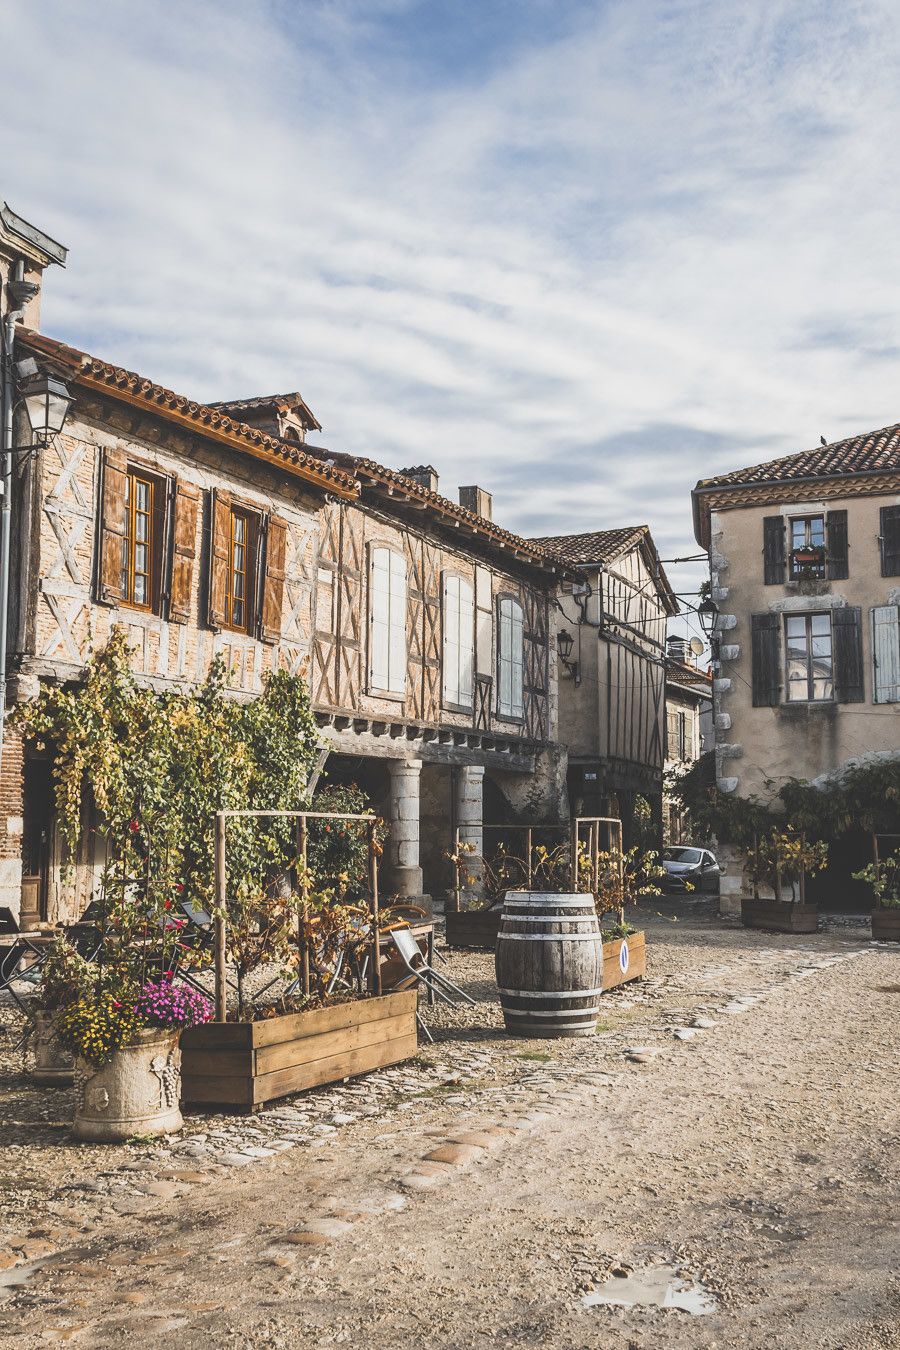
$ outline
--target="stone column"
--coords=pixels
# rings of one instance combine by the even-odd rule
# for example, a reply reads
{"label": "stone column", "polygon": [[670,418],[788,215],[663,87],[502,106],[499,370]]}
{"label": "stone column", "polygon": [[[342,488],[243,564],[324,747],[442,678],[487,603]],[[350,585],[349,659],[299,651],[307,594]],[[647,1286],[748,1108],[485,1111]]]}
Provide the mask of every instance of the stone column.
{"label": "stone column", "polygon": [[419,861],[420,780],[422,761],[417,759],[388,761],[390,780],[389,809],[389,837],[387,842],[381,889],[386,897],[393,894],[404,898],[422,895],[423,876]]}
{"label": "stone column", "polygon": [[483,818],[483,794],[484,766],[459,766],[456,771],[456,793],[455,810],[461,845],[473,845],[473,852],[465,854],[462,891],[464,895],[479,896],[483,894],[483,833],[480,824]]}

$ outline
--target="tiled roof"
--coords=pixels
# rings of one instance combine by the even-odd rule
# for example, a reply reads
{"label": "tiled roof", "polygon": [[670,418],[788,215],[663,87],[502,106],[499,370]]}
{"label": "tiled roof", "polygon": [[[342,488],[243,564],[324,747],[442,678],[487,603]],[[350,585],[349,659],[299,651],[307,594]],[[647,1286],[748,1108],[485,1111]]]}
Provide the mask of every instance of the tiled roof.
{"label": "tiled roof", "polygon": [[636,526],[566,535],[533,538],[531,542],[552,553],[572,565],[606,564],[620,557],[650,532],[647,525]]}
{"label": "tiled roof", "polygon": [[277,465],[291,473],[346,497],[358,496],[358,487],[352,475],[301,449],[297,444],[282,441],[224,413],[214,406],[195,402],[139,375],[96,358],[32,330],[17,328],[15,340],[26,348],[45,357],[71,379],[153,412],[184,427]]}
{"label": "tiled roof", "polygon": [[900,423],[878,429],[760,464],[701,481],[697,485],[698,489],[726,486],[774,482],[789,482],[793,480],[884,471],[900,471]]}
{"label": "tiled roof", "polygon": [[402,496],[426,504],[452,528],[458,528],[506,551],[508,556],[539,566],[543,569],[565,574],[571,571],[565,561],[533,540],[527,540],[464,508],[406,475],[409,471],[395,471],[373,461],[338,452],[326,452],[332,454],[336,462],[355,474],[363,483],[375,489],[383,497],[395,501]]}
{"label": "tiled roof", "polygon": [[300,412],[302,419],[310,429],[321,430],[321,425],[315,417],[299,392],[268,395],[235,400],[226,400],[211,402],[208,406],[234,416],[240,421],[241,413],[270,412],[286,411],[291,412]]}

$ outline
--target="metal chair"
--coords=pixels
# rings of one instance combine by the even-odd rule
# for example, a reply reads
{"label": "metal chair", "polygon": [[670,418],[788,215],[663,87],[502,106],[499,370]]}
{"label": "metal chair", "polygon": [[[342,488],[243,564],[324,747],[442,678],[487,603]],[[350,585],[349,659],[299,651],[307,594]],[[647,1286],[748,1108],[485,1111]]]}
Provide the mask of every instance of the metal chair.
{"label": "metal chair", "polygon": [[[398,928],[390,931],[390,938],[409,974],[417,980],[426,990],[452,1005],[463,1000],[475,1007],[477,1001],[427,963],[414,936],[409,928]],[[448,990],[459,997],[451,997]]]}

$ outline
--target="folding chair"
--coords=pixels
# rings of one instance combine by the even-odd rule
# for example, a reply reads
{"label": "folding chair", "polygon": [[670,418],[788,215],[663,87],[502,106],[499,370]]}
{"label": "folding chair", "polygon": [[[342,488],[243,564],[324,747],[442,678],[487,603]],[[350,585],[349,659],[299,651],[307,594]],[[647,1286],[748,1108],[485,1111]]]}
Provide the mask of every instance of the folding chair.
{"label": "folding chair", "polygon": [[[390,932],[391,940],[408,971],[426,990],[452,1005],[461,1000],[475,1006],[477,1001],[429,965],[422,953],[416,940],[409,928],[398,928]],[[447,989],[459,996],[455,999],[448,994]]]}

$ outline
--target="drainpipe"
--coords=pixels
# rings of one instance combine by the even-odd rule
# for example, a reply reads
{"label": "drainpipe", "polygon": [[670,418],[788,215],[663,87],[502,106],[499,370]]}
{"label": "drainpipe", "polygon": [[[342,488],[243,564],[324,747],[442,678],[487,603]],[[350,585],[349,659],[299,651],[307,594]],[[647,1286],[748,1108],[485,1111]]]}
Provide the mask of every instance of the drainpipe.
{"label": "drainpipe", "polygon": [[[0,427],[0,454],[2,458],[2,503],[0,507],[0,766],[2,762],[6,713],[11,533],[13,443],[14,425],[13,413],[14,395],[14,345],[16,324],[24,318],[24,310],[20,308],[8,310],[3,323],[2,379],[2,423]],[[20,259],[13,264],[10,281],[21,283],[24,279],[24,262]],[[12,295],[11,286],[7,293]]]}

